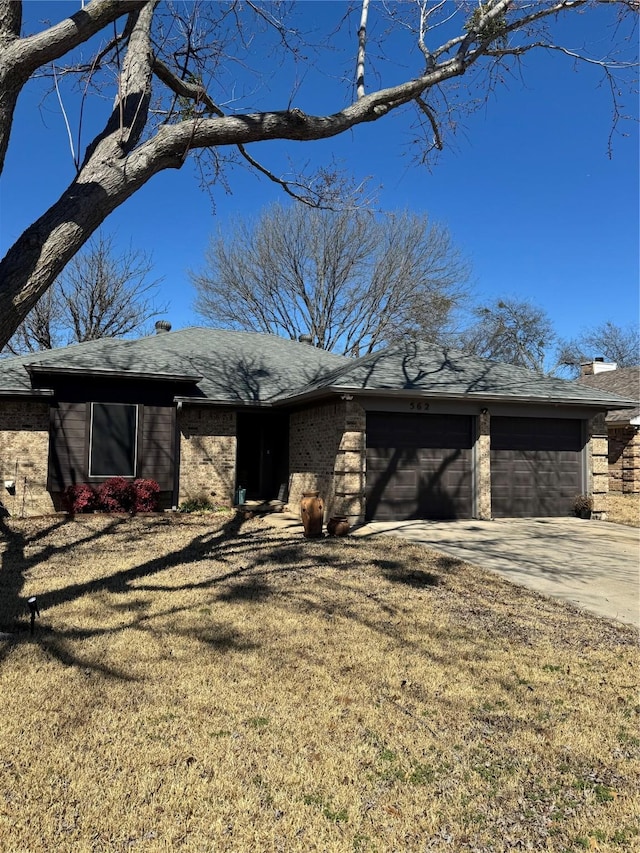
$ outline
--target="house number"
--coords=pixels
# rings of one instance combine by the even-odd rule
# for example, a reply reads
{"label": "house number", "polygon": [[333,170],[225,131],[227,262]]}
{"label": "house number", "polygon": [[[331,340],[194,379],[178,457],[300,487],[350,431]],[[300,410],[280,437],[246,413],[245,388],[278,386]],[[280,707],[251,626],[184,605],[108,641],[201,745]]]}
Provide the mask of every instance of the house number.
{"label": "house number", "polygon": [[410,410],[417,411],[427,411],[429,408],[429,404],[425,402],[419,401],[410,401],[409,406]]}

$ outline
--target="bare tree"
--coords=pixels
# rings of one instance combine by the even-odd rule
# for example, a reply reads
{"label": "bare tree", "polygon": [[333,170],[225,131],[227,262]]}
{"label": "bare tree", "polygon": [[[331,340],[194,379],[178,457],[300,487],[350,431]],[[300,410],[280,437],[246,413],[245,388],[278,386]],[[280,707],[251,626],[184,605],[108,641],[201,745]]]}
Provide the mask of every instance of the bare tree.
{"label": "bare tree", "polygon": [[438,338],[448,329],[457,307],[467,296],[468,268],[444,227],[430,222],[427,217],[405,213],[377,218],[365,211],[328,211],[297,204],[286,207],[276,204],[266,209],[254,223],[239,221],[231,232],[210,241],[204,271],[190,274],[198,293],[196,309],[209,322],[225,327],[266,332],[294,338],[309,333],[315,346],[352,355],[367,353],[402,335]]}
{"label": "bare tree", "polygon": [[603,324],[585,331],[578,338],[568,341],[564,341],[561,346],[560,363],[567,367],[573,375],[578,375],[580,370],[580,363],[599,357],[617,363],[618,367],[626,367],[635,366],[640,363],[640,329],[637,324],[624,327],[608,321]]}
{"label": "bare tree", "polygon": [[[70,17],[24,37],[21,32],[22,2],[0,0],[0,170],[4,167],[18,96],[31,77],[50,76],[52,92],[59,96],[59,86],[78,75],[78,115],[82,117],[86,98],[113,95],[113,104],[99,132],[79,154],[83,125],[72,129],[65,111],[76,174],[57,200],[15,241],[0,264],[0,349],[6,343],[66,265],[108,216],[161,170],[181,168],[192,151],[209,150],[210,179],[225,180],[229,160],[235,157],[273,180],[286,191],[312,204],[325,203],[322,182],[308,182],[299,174],[289,178],[260,163],[245,145],[277,139],[302,142],[329,138],[412,107],[424,151],[443,148],[446,130],[453,125],[453,104],[481,103],[529,51],[557,51],[573,62],[583,60],[599,71],[610,86],[615,120],[623,115],[619,94],[632,78],[635,61],[620,61],[618,49],[629,51],[638,14],[638,0],[532,0],[526,3],[501,0],[382,4],[369,8],[368,0],[345,15],[344,6],[335,3],[336,24],[360,21],[351,56],[351,81],[344,85],[343,68],[336,68],[327,82],[333,86],[336,107],[327,115],[312,115],[294,105],[302,69],[281,63],[276,48],[310,73],[316,63],[309,53],[316,48],[291,25],[285,5],[259,2],[169,3],[152,0],[88,0]],[[604,57],[600,40],[597,55],[556,42],[559,22],[600,6],[620,15]],[[267,58],[271,68],[292,77],[289,107],[275,110],[253,100],[260,87],[249,85],[245,72],[253,67],[256,57]],[[392,54],[401,51],[403,61],[390,70],[383,59],[389,38],[395,38]],[[388,19],[375,40],[369,30],[373,12]],[[372,80],[398,79],[399,66],[406,70],[401,82],[375,89],[366,84]],[[471,79],[466,98],[452,91],[465,75]],[[318,52],[330,48],[331,38],[315,37]],[[290,4],[291,15],[304,15],[304,4]],[[374,76],[369,72],[372,53],[378,57]],[[255,79],[267,70],[263,61]],[[352,80],[357,66],[357,86]]]}
{"label": "bare tree", "polygon": [[53,285],[36,304],[7,345],[6,350],[14,354],[42,350],[64,345],[107,337],[121,337],[142,331],[148,320],[166,309],[155,305],[153,299],[160,279],[149,279],[153,266],[150,256],[143,251],[131,248],[119,253],[115,249],[113,237],[98,232],[70,262]]}
{"label": "bare tree", "polygon": [[481,306],[474,309],[476,322],[463,332],[460,339],[460,346],[467,351],[480,357],[513,364],[541,372],[545,372],[545,361],[556,338],[552,323],[545,311],[529,302],[512,299],[499,299],[488,306]]}

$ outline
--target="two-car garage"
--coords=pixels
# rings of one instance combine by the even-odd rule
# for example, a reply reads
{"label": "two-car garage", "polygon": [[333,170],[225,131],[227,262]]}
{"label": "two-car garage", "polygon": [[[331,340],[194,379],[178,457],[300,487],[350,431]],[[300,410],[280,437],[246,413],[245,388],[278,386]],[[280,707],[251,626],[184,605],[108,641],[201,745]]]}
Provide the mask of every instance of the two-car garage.
{"label": "two-car garage", "polygon": [[[366,520],[380,520],[469,518],[475,515],[478,459],[476,446],[477,417],[465,414],[452,414],[368,412],[366,434]],[[585,442],[584,421],[578,418],[496,416],[491,418],[490,434],[491,510],[493,517],[565,516],[571,513],[572,498],[583,490],[583,449]]]}

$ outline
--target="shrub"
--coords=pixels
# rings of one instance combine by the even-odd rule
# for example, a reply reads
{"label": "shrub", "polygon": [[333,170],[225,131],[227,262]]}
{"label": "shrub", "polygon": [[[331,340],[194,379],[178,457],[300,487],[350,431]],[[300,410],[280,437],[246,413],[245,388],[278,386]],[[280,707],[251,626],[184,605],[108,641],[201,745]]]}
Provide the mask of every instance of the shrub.
{"label": "shrub", "polygon": [[207,512],[215,511],[215,507],[205,494],[200,494],[188,498],[181,503],[178,508],[178,511],[182,513]]}
{"label": "shrub", "polygon": [[67,487],[62,493],[62,500],[64,508],[71,514],[90,512],[98,507],[98,497],[94,489],[89,484],[74,484]]}
{"label": "shrub", "polygon": [[159,484],[155,480],[149,479],[135,479],[132,485],[133,493],[133,511],[137,513],[140,512],[153,512],[158,509],[160,492]]}
{"label": "shrub", "polygon": [[133,508],[135,496],[132,482],[123,477],[113,477],[101,484],[98,488],[98,497],[100,508],[108,512],[130,512]]}
{"label": "shrub", "polygon": [[591,496],[584,494],[578,494],[573,500],[573,509],[575,515],[581,518],[590,518],[593,506],[593,502]]}

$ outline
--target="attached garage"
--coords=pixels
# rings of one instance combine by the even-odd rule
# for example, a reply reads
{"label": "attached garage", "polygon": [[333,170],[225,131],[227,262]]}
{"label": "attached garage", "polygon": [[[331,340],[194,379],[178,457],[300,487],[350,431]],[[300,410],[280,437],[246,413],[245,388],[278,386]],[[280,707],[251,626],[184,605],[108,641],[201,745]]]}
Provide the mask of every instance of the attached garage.
{"label": "attached garage", "polygon": [[415,518],[438,519],[471,518],[473,512],[473,417],[464,415],[406,414],[368,412],[366,425],[366,520],[399,520]]}
{"label": "attached garage", "polygon": [[571,514],[573,498],[583,491],[583,422],[578,419],[504,417],[491,417],[491,499],[493,517],[541,517],[564,516]]}

